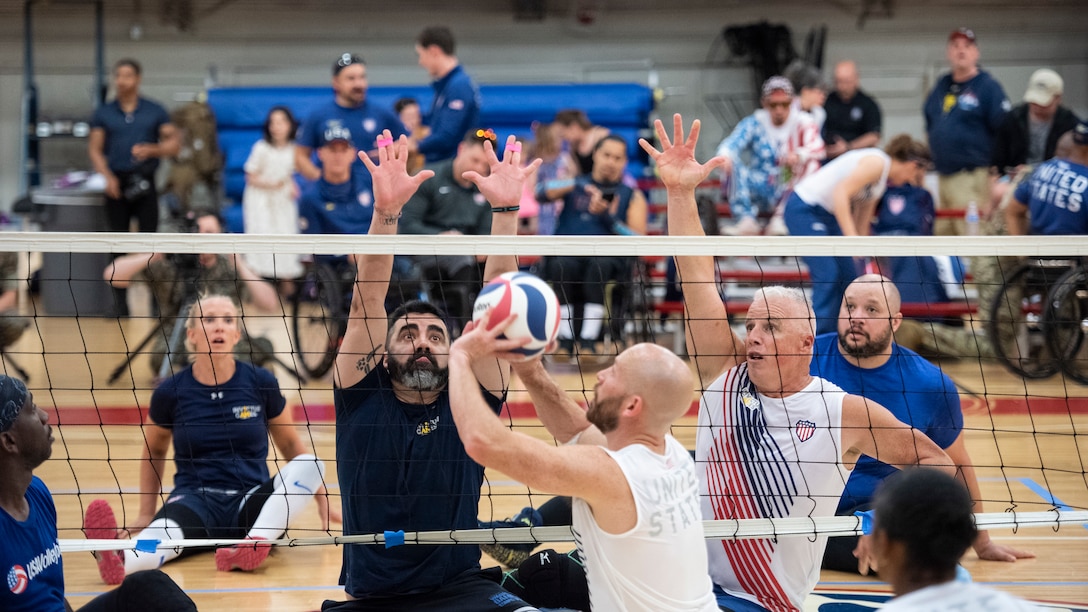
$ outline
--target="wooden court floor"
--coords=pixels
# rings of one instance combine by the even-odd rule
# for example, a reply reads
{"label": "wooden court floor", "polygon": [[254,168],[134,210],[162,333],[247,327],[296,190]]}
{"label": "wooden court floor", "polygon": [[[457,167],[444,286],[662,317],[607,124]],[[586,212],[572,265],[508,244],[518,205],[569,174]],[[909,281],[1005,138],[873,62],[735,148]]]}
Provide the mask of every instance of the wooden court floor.
{"label": "wooden court floor", "polygon": [[[136,510],[137,473],[142,444],[140,428],[130,423],[137,406],[146,407],[153,381],[144,356],[115,385],[107,382],[109,374],[150,325],[147,320],[86,319],[38,317],[36,324],[13,348],[14,357],[29,373],[36,400],[42,407],[56,407],[60,414],[52,459],[36,471],[55,493],[62,539],[79,539],[82,509],[95,498],[107,498],[118,511],[132,515]],[[1038,511],[1060,506],[1088,509],[1088,409],[1088,388],[1062,378],[1026,382],[993,364],[963,361],[941,364],[962,389],[969,449],[978,468],[987,511]],[[202,610],[316,610],[324,598],[344,598],[338,585],[341,549],[329,546],[279,549],[259,570],[251,573],[217,573],[211,554],[199,554],[163,568],[191,595]],[[977,580],[1038,601],[1069,603],[1056,609],[1088,609],[1088,524],[1057,529],[1039,528],[993,532],[995,539],[1034,551],[1039,558],[1011,564],[981,562],[969,552],[964,564]],[[315,419],[299,432],[328,464],[330,489],[335,497],[334,429],[326,411],[332,400],[328,381],[300,384],[280,369],[276,372],[290,404],[302,415]],[[500,518],[514,514],[525,505],[542,503],[548,497],[531,492],[501,474],[489,469],[479,516]],[[105,590],[89,553],[64,554],[68,598],[76,607]],[[825,571],[817,592],[806,607],[815,611],[839,592],[888,591],[880,580]],[[562,364],[552,367],[562,385],[573,391],[592,388],[594,372]],[[247,321],[248,326],[271,336],[278,350],[290,351],[285,323],[279,316]],[[297,538],[323,535],[315,511],[310,511],[289,533]],[[694,418],[687,418],[675,427],[676,436],[690,447],[694,442]],[[518,429],[543,438],[546,434],[536,419],[518,418],[511,421]],[[526,394],[514,391],[510,401],[523,404]],[[569,549],[570,543],[556,543],[554,548]]]}

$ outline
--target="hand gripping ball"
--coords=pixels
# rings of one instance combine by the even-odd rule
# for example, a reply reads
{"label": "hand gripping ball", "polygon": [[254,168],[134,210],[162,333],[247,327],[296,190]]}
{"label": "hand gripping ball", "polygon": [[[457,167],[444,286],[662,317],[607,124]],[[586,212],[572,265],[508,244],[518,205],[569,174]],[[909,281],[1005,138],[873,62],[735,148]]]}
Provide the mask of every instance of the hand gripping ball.
{"label": "hand gripping ball", "polygon": [[509,272],[495,278],[482,289],[475,302],[473,312],[474,321],[478,321],[491,308],[492,312],[489,323],[491,327],[503,321],[515,312],[519,317],[504,331],[503,337],[516,340],[528,339],[529,343],[513,352],[523,355],[526,361],[538,355],[557,337],[560,321],[558,298],[548,284],[534,275],[522,272]]}

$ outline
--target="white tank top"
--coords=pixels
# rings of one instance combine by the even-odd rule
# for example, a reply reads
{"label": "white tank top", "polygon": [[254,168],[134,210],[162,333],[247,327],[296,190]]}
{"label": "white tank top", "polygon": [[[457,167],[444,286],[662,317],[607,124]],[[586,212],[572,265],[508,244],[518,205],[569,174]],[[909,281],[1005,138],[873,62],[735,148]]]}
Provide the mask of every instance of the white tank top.
{"label": "white tank top", "polygon": [[577,497],[573,501],[573,529],[578,546],[584,558],[592,610],[661,612],[676,611],[718,611],[707,569],[706,546],[699,505],[695,465],[688,451],[670,435],[666,435],[666,454],[659,455],[645,445],[633,444],[618,451],[606,450],[619,466],[631,488],[637,511],[637,523],[631,530],[621,534],[606,533],[599,528],[588,504]]}
{"label": "white tank top", "polygon": [[[816,376],[802,391],[785,398],[769,398],[757,392],[748,377],[747,363],[728,370],[705,391],[701,399],[696,442],[697,471],[704,519],[735,519],[833,516],[849,475],[842,463],[841,426],[844,392],[833,384]],[[756,602],[772,612],[801,610],[803,601],[817,584],[827,536],[812,538],[801,536],[775,539],[707,540],[710,574],[714,582],[732,595]]]}
{"label": "white tank top", "polygon": [[879,199],[885,191],[888,175],[891,165],[891,158],[881,150],[876,148],[866,148],[849,151],[836,158],[812,174],[804,178],[795,186],[794,193],[807,204],[821,207],[833,213],[832,193],[836,186],[848,177],[857,167],[862,158],[870,156],[879,156],[883,162],[884,168],[878,181],[866,185],[857,193],[851,195],[850,201],[852,206],[874,199]]}

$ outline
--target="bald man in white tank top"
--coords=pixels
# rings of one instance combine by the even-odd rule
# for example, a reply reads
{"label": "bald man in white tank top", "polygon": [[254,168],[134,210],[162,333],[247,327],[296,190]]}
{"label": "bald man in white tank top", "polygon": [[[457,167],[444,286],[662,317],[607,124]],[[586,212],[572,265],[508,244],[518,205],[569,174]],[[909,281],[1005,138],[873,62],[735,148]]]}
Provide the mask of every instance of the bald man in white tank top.
{"label": "bald man in white tank top", "polygon": [[[693,357],[704,393],[700,406],[696,453],[704,520],[832,516],[846,481],[846,472],[862,452],[892,465],[930,464],[953,474],[952,462],[936,444],[899,421],[886,409],[809,374],[814,338],[813,313],[800,289],[766,287],[757,292],[746,317],[747,337],[743,341],[730,329],[724,304],[716,289],[713,256],[677,257],[686,305],[688,351]],[[826,536],[814,537],[708,541],[710,572],[720,604],[736,612],[801,610],[805,598],[816,584]],[[660,120],[655,124],[661,151],[642,140],[642,146],[657,163],[658,172],[668,192],[668,222],[671,235],[703,235],[695,201],[695,188],[721,160],[717,157],[702,165],[693,158],[700,125],[696,120],[686,141],[680,116],[674,116],[674,139],[669,139]]]}
{"label": "bald man in white tank top", "polygon": [[508,428],[487,407],[472,371],[474,365],[519,357],[508,353],[523,344],[499,337],[512,318],[488,330],[486,318],[468,329],[452,346],[449,360],[451,409],[467,453],[483,466],[494,468],[540,491],[573,496],[573,531],[583,556],[592,609],[653,612],[718,611],[707,569],[707,555],[699,503],[695,465],[686,449],[669,434],[671,423],[689,410],[694,385],[690,368],[668,349],[652,344],[638,344],[618,354],[613,365],[598,374],[594,400],[586,411],[576,404],[546,372],[540,360],[512,364],[536,405],[540,420],[562,446],[557,447]]}

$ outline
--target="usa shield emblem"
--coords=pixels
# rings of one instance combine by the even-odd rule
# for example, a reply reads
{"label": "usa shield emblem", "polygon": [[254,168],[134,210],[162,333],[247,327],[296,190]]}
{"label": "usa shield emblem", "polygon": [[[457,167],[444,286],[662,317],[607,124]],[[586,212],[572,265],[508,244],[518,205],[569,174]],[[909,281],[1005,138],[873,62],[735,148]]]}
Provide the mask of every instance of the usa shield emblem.
{"label": "usa shield emblem", "polygon": [[795,425],[795,433],[800,442],[805,442],[813,436],[816,430],[816,425],[814,422],[806,420],[799,420]]}
{"label": "usa shield emblem", "polygon": [[891,214],[898,216],[905,210],[906,202],[905,196],[897,195],[892,195],[887,198],[888,209]]}

